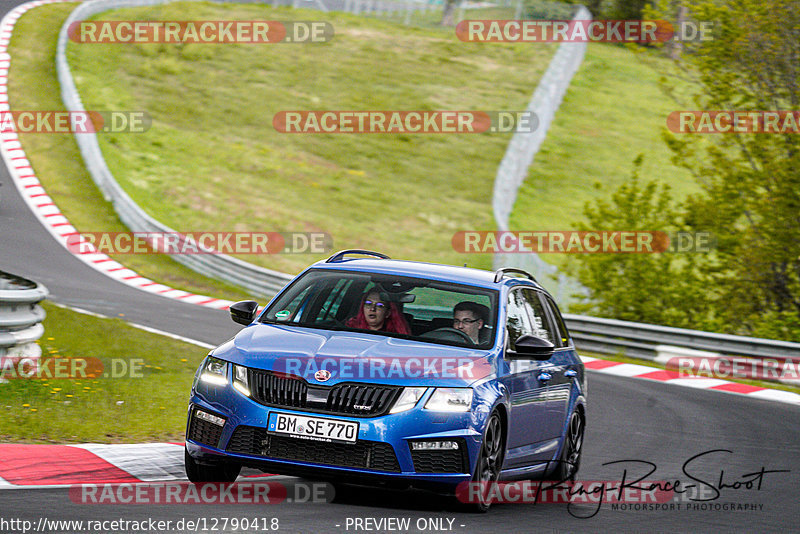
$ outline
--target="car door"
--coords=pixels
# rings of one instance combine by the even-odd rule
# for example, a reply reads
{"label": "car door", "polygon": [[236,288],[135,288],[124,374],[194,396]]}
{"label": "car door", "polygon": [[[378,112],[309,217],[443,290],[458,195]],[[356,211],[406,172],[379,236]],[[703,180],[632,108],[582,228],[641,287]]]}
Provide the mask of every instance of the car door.
{"label": "car door", "polygon": [[543,292],[531,289],[525,289],[526,299],[529,304],[529,311],[533,314],[532,321],[535,330],[534,335],[549,341],[555,346],[554,354],[547,362],[543,362],[542,374],[549,375],[547,394],[547,416],[548,437],[555,437],[560,436],[563,430],[570,397],[572,382],[575,373],[569,356],[568,339],[568,334],[562,334],[554,315],[557,310],[548,296]]}
{"label": "car door", "polygon": [[568,414],[570,398],[573,382],[581,379],[581,371],[578,367],[580,362],[566,326],[557,305],[550,296],[539,291],[539,298],[550,321],[553,343],[557,347],[550,361],[553,365],[552,379],[548,388],[547,409],[552,421],[557,426],[559,433],[564,427]]}
{"label": "car door", "polygon": [[508,450],[504,465],[505,470],[525,466],[547,459],[552,456],[552,444],[548,443],[547,415],[547,383],[538,379],[541,362],[527,355],[523,355],[515,353],[515,342],[520,336],[534,333],[525,296],[521,288],[510,290],[508,294],[506,327],[507,335],[505,359],[510,373],[501,379],[510,392],[511,402],[507,443]]}

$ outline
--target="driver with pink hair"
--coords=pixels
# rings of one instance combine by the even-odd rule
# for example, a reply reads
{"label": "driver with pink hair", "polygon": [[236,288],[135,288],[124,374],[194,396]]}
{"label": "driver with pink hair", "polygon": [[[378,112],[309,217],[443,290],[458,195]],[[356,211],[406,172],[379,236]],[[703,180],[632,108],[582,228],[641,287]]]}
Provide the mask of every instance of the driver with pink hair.
{"label": "driver with pink hair", "polygon": [[389,301],[376,285],[362,296],[358,313],[346,321],[346,327],[410,335],[411,331],[397,304]]}

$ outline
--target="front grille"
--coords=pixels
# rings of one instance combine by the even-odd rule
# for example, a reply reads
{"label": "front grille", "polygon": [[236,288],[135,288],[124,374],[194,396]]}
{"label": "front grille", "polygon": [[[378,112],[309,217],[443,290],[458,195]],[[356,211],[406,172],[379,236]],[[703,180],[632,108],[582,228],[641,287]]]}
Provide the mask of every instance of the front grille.
{"label": "front grille", "polygon": [[238,426],[228,444],[227,452],[262,456],[270,458],[301,461],[331,466],[360,468],[394,472],[400,472],[400,467],[392,446],[388,443],[368,441],[359,441],[353,444],[322,442],[267,434],[265,427]]}
{"label": "front grille", "polygon": [[329,386],[310,385],[302,378],[280,376],[271,372],[255,369],[249,369],[249,377],[252,398],[261,404],[279,407],[300,409],[313,412],[355,416],[378,416],[387,413],[401,392],[403,387],[366,384],[348,383]]}
{"label": "front grille", "polygon": [[465,447],[464,443],[459,440],[459,450],[411,450],[411,454],[415,472],[420,473],[464,473],[469,472],[467,465],[467,461]]}
{"label": "front grille", "polygon": [[198,418],[196,416],[197,409],[192,411],[192,415],[187,433],[187,438],[193,441],[217,448],[222,434],[223,427]]}

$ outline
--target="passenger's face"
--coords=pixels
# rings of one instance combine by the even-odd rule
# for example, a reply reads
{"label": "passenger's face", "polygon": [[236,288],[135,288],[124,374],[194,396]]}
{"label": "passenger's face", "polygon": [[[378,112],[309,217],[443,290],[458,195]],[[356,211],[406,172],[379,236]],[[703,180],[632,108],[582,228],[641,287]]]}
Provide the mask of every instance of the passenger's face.
{"label": "passenger's face", "polygon": [[478,343],[480,329],[483,327],[483,321],[475,316],[471,311],[465,310],[461,310],[454,313],[454,322],[453,327],[469,335],[473,342]]}
{"label": "passenger's face", "polygon": [[369,328],[372,330],[377,330],[382,328],[386,318],[388,307],[388,303],[381,300],[379,293],[378,292],[368,294],[364,304],[364,315]]}

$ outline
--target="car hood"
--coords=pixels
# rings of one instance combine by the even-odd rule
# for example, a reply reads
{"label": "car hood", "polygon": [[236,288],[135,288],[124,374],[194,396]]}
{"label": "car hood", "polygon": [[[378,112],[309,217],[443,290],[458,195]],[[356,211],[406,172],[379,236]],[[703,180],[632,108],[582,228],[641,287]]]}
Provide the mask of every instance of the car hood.
{"label": "car hood", "polygon": [[331,385],[350,381],[405,385],[461,387],[495,374],[495,359],[490,351],[442,345],[365,333],[335,331],[284,325],[256,324],[243,329],[237,336],[214,351],[214,356],[244,366],[302,377],[311,384]]}

